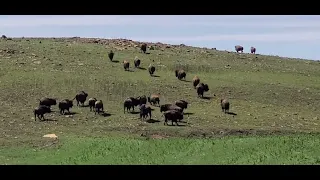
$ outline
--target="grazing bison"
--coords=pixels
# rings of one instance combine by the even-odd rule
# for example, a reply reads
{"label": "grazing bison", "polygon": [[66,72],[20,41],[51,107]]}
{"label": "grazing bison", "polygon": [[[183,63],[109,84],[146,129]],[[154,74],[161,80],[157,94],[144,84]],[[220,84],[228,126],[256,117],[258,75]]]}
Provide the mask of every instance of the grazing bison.
{"label": "grazing bison", "polygon": [[93,109],[94,111],[95,103],[97,100],[96,98],[90,98],[88,101],[89,107],[91,112]]}
{"label": "grazing bison", "polygon": [[65,110],[67,110],[70,115],[70,111],[69,109],[73,107],[73,101],[72,101],[68,99],[63,99],[65,100],[60,101],[58,105],[59,106],[60,114],[65,114]]}
{"label": "grazing bison", "polygon": [[52,106],[57,104],[56,99],[50,98],[41,98],[43,99],[39,99],[39,106],[42,105],[48,106],[50,108]]}
{"label": "grazing bison", "polygon": [[88,94],[86,92],[82,91],[80,91],[72,100],[76,99],[77,103],[77,106],[80,106],[79,101],[83,107],[84,105],[84,101],[85,103],[87,96],[88,98]]}
{"label": "grazing bison", "polygon": [[174,104],[164,104],[160,106],[160,112],[162,112],[170,110],[175,110],[180,112],[183,113],[183,109],[180,107]]}
{"label": "grazing bison", "polygon": [[128,61],[124,60],[123,62],[123,66],[125,70],[125,71],[129,70],[130,63]]}
{"label": "grazing bison", "polygon": [[139,105],[146,104],[147,102],[147,98],[144,94],[143,96],[140,96],[135,99],[138,99],[139,101]]}
{"label": "grazing bison", "polygon": [[237,53],[238,53],[240,50],[242,54],[243,50],[243,47],[239,45],[235,46],[235,49]]}
{"label": "grazing bison", "polygon": [[178,127],[178,119],[179,121],[183,120],[183,113],[182,113],[178,111],[172,110],[168,110],[170,111],[165,111],[163,114],[163,115],[165,118],[164,125],[168,125],[168,120],[171,120],[172,121],[172,125],[173,127],[173,122],[175,122]]}
{"label": "grazing bison", "polygon": [[134,112],[134,107],[139,105],[140,104],[140,100],[138,96],[138,98],[130,97],[128,97],[128,100],[129,98],[132,102],[133,107],[132,105],[133,110]]}
{"label": "grazing bison", "polygon": [[149,73],[152,77],[155,71],[155,68],[151,63],[148,67],[148,68]]}
{"label": "grazing bison", "polygon": [[124,112],[125,114],[125,110],[126,108],[128,113],[130,109],[131,110],[132,107],[134,110],[134,105],[131,99],[130,98],[126,98],[128,99],[125,99],[124,104]]}
{"label": "grazing bison", "polygon": [[228,100],[226,99],[221,99],[220,103],[221,105],[222,112],[226,112],[225,113],[229,112],[230,104]]}
{"label": "grazing bison", "polygon": [[50,107],[45,105],[40,105],[34,109],[34,113],[35,119],[36,122],[36,117],[40,118],[39,119],[40,121],[42,117],[43,121],[44,119],[45,121],[44,114],[49,113],[51,112]]}
{"label": "grazing bison", "polygon": [[175,70],[175,76],[180,80],[184,78],[185,80],[186,78],[186,72],[184,70],[180,69],[179,70]]}
{"label": "grazing bison", "polygon": [[156,105],[157,103],[160,107],[160,99],[159,95],[155,94],[153,94],[149,97],[148,98],[148,102],[152,105]]}
{"label": "grazing bison", "polygon": [[196,87],[200,82],[200,80],[198,76],[195,76],[192,81],[193,83],[194,89],[196,89]]}
{"label": "grazing bison", "polygon": [[95,115],[98,111],[98,115],[99,113],[104,111],[104,108],[102,100],[99,100],[95,102]]}
{"label": "grazing bison", "polygon": [[143,43],[145,44],[142,44],[140,50],[144,52],[142,53],[146,53],[147,48],[147,44]]}
{"label": "grazing bison", "polygon": [[174,104],[180,107],[181,108],[183,109],[181,110],[187,109],[188,105],[188,102],[183,100],[177,100],[177,102],[176,100]]}
{"label": "grazing bison", "polygon": [[138,59],[137,55],[134,60],[135,69],[136,67],[137,69],[140,65],[141,61],[142,60]]}
{"label": "grazing bison", "polygon": [[255,54],[256,50],[256,48],[255,47],[251,47],[251,53],[254,54]]}
{"label": "grazing bison", "polygon": [[151,107],[150,106],[146,106],[146,104],[142,104],[140,107],[140,119],[143,119],[141,118],[145,119],[148,115],[149,113],[149,119],[151,119]]}
{"label": "grazing bison", "polygon": [[112,50],[108,53],[108,56],[111,62],[112,60],[113,62],[114,52]]}
{"label": "grazing bison", "polygon": [[196,88],[198,96],[199,98],[200,94],[203,99],[203,96],[204,92],[210,91],[209,90],[209,88],[207,84],[199,83],[201,84],[198,84]]}

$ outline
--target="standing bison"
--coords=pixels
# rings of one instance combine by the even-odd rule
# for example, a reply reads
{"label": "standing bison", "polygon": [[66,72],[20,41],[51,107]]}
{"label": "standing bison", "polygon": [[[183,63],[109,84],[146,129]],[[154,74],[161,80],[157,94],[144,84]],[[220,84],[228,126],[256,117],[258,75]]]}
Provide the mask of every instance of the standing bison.
{"label": "standing bison", "polygon": [[93,109],[94,111],[95,103],[97,100],[96,98],[90,98],[88,101],[89,107],[91,112]]}
{"label": "standing bison", "polygon": [[256,50],[256,48],[255,47],[251,47],[251,53],[254,54],[255,54]]}
{"label": "standing bison", "polygon": [[155,71],[155,68],[151,63],[148,68],[148,69],[150,76],[154,76],[153,75]]}
{"label": "standing bison", "polygon": [[135,68],[139,68],[141,61],[142,60],[138,59],[137,55],[134,60],[134,62]]}
{"label": "standing bison", "polygon": [[104,108],[102,100],[99,100],[95,102],[95,115],[96,113],[101,114],[99,113],[104,111]]}
{"label": "standing bison", "polygon": [[181,112],[173,110],[168,110],[170,111],[165,111],[163,114],[163,115],[165,118],[164,125],[168,125],[168,120],[171,120],[172,122],[172,127],[174,122],[175,122],[178,127],[178,119],[179,121],[183,120],[183,114]]}
{"label": "standing bison", "polygon": [[180,69],[179,70],[175,70],[175,76],[180,80],[184,79],[182,78],[186,79],[186,72],[184,70]]}
{"label": "standing bison", "polygon": [[174,104],[181,108],[183,109],[181,110],[187,109],[188,106],[188,102],[184,100],[177,100],[177,102],[176,100]]}
{"label": "standing bison", "polygon": [[70,111],[69,109],[73,107],[73,101],[72,101],[68,99],[63,99],[65,100],[60,101],[58,105],[59,106],[60,114],[65,114],[65,110],[67,110],[70,115]]}
{"label": "standing bison", "polygon": [[228,100],[226,99],[221,99],[220,101],[222,112],[226,113],[229,112],[230,104]]}
{"label": "standing bison", "polygon": [[183,113],[183,109],[180,107],[174,104],[164,104],[160,106],[160,112],[162,112],[170,110],[175,110],[180,112]]}
{"label": "standing bison", "polygon": [[35,108],[33,112],[34,112],[35,121],[36,121],[37,116],[39,119],[40,121],[42,117],[43,121],[44,119],[45,121],[44,114],[49,113],[51,112],[50,107],[45,105],[40,105],[36,108]]}
{"label": "standing bison", "polygon": [[41,98],[43,99],[39,99],[39,106],[42,105],[48,106],[50,108],[52,106],[57,104],[56,101],[56,99],[50,98]]}
{"label": "standing bison", "polygon": [[124,106],[124,112],[125,114],[125,110],[126,108],[128,113],[130,109],[131,110],[132,107],[134,110],[134,105],[131,99],[130,98],[126,98],[128,99],[125,99],[123,106]]}
{"label": "standing bison", "polygon": [[125,70],[125,71],[129,70],[130,63],[128,61],[124,60],[123,62],[123,66]]}
{"label": "standing bison", "polygon": [[111,62],[112,61],[113,61],[114,56],[114,52],[111,50],[108,54],[108,56]]}
{"label": "standing bison", "polygon": [[195,76],[192,81],[193,83],[194,89],[196,89],[196,87],[200,82],[200,80],[198,76]]}
{"label": "standing bison", "polygon": [[77,94],[76,95],[72,100],[76,99],[77,102],[77,106],[80,106],[79,101],[81,104],[81,106],[84,106],[84,101],[85,103],[87,96],[88,98],[88,94],[86,92],[82,91],[81,91]]}
{"label": "standing bison", "polygon": [[203,98],[204,91],[205,92],[209,91],[209,88],[207,84],[201,83],[199,84],[198,84],[196,88],[198,96],[199,98],[201,96]]}
{"label": "standing bison", "polygon": [[242,54],[243,53],[243,49],[244,49],[242,46],[238,45],[234,47],[236,48],[235,49],[237,53],[238,53],[240,50]]}
{"label": "standing bison", "polygon": [[142,43],[140,50],[144,53],[146,53],[147,49],[147,44],[145,42],[143,45]]}
{"label": "standing bison", "polygon": [[160,96],[157,94],[153,94],[149,97],[148,98],[148,102],[152,105],[156,105],[157,103],[159,107],[160,105]]}
{"label": "standing bison", "polygon": [[139,105],[146,104],[147,102],[147,98],[145,95],[141,96],[140,96],[135,99],[139,100]]}
{"label": "standing bison", "polygon": [[145,119],[149,114],[149,119],[151,119],[151,107],[150,106],[146,106],[146,104],[142,104],[140,107],[140,119],[144,118],[142,119]]}

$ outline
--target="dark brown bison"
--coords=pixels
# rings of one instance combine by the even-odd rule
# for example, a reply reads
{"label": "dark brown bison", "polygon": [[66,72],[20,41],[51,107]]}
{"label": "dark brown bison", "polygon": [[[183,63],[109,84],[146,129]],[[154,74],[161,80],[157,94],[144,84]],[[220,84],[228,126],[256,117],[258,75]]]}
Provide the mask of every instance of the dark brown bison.
{"label": "dark brown bison", "polygon": [[170,111],[165,111],[163,114],[163,115],[165,118],[164,125],[168,125],[168,120],[171,120],[172,122],[172,127],[174,122],[175,122],[178,127],[178,119],[179,121],[183,120],[183,113],[182,113],[178,111],[172,110],[168,110]]}
{"label": "dark brown bison", "polygon": [[251,53],[254,54],[255,54],[256,50],[256,48],[255,47],[251,47]]}
{"label": "dark brown bison", "polygon": [[134,62],[135,68],[138,68],[140,65],[141,61],[142,60],[138,59],[138,57],[135,57]]}
{"label": "dark brown bison", "polygon": [[132,107],[134,110],[134,105],[131,99],[130,98],[126,98],[128,99],[125,99],[124,104],[124,112],[125,114],[125,110],[126,108],[128,113],[130,109],[131,110]]}
{"label": "dark brown bison", "polygon": [[187,109],[188,105],[188,102],[184,100],[177,100],[177,102],[176,100],[174,104],[180,107],[181,108],[183,109],[181,110]]}
{"label": "dark brown bison", "polygon": [[41,98],[43,99],[39,99],[39,106],[42,105],[44,105],[50,107],[57,104],[56,99],[50,98]]}
{"label": "dark brown bison", "polygon": [[143,43],[145,44],[142,44],[140,50],[144,53],[146,53],[147,49],[147,44]]}
{"label": "dark brown bison", "polygon": [[34,112],[35,120],[36,121],[37,116],[39,119],[40,121],[42,117],[43,121],[44,119],[45,121],[44,114],[52,112],[51,111],[51,110],[49,106],[43,105],[39,105],[39,106],[35,108],[33,112]]}
{"label": "dark brown bison", "polygon": [[149,118],[150,120],[152,115],[151,112],[151,107],[146,105],[147,104],[141,104],[139,110],[140,108],[140,119],[144,118],[142,119],[145,119],[149,114]]}
{"label": "dark brown bison", "polygon": [[73,107],[73,101],[72,101],[68,99],[63,99],[65,100],[60,101],[58,105],[59,106],[60,114],[65,114],[65,110],[67,110],[70,115],[70,111],[69,109]]}
{"label": "dark brown bison", "polygon": [[113,61],[114,56],[114,52],[111,50],[108,54],[108,56],[111,62],[112,61]]}
{"label": "dark brown bison", "polygon": [[155,68],[151,63],[148,67],[148,68],[149,73],[152,77],[155,71]]}
{"label": "dark brown bison", "polygon": [[194,88],[196,88],[196,87],[200,82],[200,80],[198,76],[195,76],[192,81],[193,83]]}
{"label": "dark brown bison", "polygon": [[152,105],[156,105],[157,103],[159,107],[160,105],[160,96],[157,94],[153,94],[149,97],[148,98],[148,102]]}
{"label": "dark brown bison", "polygon": [[140,96],[135,99],[138,99],[139,101],[139,105],[146,104],[147,102],[147,98],[144,94],[143,96]]}
{"label": "dark brown bison", "polygon": [[89,107],[91,112],[93,109],[94,111],[95,103],[97,100],[96,98],[90,98],[88,101]]}
{"label": "dark brown bison", "polygon": [[242,54],[243,53],[243,49],[244,49],[242,46],[238,45],[234,47],[236,48],[235,49],[237,53],[238,53],[240,50]]}
{"label": "dark brown bison", "polygon": [[77,102],[77,106],[80,106],[79,101],[81,104],[81,106],[84,106],[84,101],[85,103],[87,96],[88,98],[88,94],[86,92],[82,91],[81,91],[77,94],[76,95],[72,100],[76,99]]}
{"label": "dark brown bison", "polygon": [[175,110],[180,112],[183,113],[183,109],[180,107],[174,104],[164,104],[160,106],[160,112],[162,112],[170,110]]}
{"label": "dark brown bison", "polygon": [[101,100],[99,100],[95,102],[95,114],[98,113],[99,115],[99,113],[104,111],[103,101]]}
{"label": "dark brown bison", "polygon": [[180,80],[184,78],[185,80],[186,78],[186,72],[184,70],[180,69],[179,70],[175,70],[175,76]]}
{"label": "dark brown bison", "polygon": [[198,84],[196,88],[198,96],[199,98],[200,94],[203,99],[203,96],[204,92],[205,92],[209,91],[209,88],[207,84],[201,83],[199,84]]}
{"label": "dark brown bison", "polygon": [[229,112],[230,104],[228,100],[226,99],[221,99],[220,101],[222,112],[226,112],[225,113]]}
{"label": "dark brown bison", "polygon": [[123,62],[123,66],[125,70],[125,71],[129,70],[130,63],[128,61],[124,60]]}

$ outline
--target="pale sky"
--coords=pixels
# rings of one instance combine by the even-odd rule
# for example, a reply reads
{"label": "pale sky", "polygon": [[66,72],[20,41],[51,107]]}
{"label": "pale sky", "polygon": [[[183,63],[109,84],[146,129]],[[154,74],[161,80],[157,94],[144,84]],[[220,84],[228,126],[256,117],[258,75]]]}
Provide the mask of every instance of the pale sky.
{"label": "pale sky", "polygon": [[106,15],[102,16],[88,15],[64,16],[60,15],[46,16],[27,15],[23,16],[8,16],[0,15],[0,34],[4,34],[9,37],[72,37],[76,36],[83,37],[108,38],[123,38],[141,41],[152,42],[160,42],[172,44],[184,44],[193,46],[213,48],[214,47],[220,50],[234,51],[234,45],[242,45],[245,52],[249,52],[251,46],[256,47],[259,54],[274,55],[289,57],[294,57],[307,59],[320,60],[320,16],[278,16],[274,15],[266,16],[256,16],[252,15],[248,16],[236,15],[229,16],[207,15],[179,15],[174,16],[164,15],[134,15],[130,16],[126,15]]}

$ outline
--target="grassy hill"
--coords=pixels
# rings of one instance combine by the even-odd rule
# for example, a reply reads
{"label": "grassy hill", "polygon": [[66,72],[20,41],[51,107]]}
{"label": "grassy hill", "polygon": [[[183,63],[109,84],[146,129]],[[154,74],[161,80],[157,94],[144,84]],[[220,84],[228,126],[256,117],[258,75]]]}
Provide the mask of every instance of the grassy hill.
{"label": "grassy hill", "polygon": [[[320,63],[316,61],[293,59],[271,56],[257,55],[191,47],[183,45],[170,45],[158,43],[148,43],[148,54],[141,53],[139,47],[141,43],[122,39],[111,40],[74,38],[13,38],[13,40],[0,39],[0,145],[0,164],[89,164],[235,164],[263,164],[318,163],[320,119]],[[183,121],[179,126],[165,126],[158,107],[153,107],[153,121],[147,122],[139,120],[139,114],[123,114],[123,102],[126,97],[144,95],[148,96],[152,93],[158,93],[162,96],[160,104],[171,103],[179,99],[185,99],[190,103]],[[44,115],[50,120],[43,122],[34,120],[33,110],[39,103],[38,98],[51,97],[61,100],[67,98],[71,99],[82,89],[92,97],[103,100],[107,116],[96,115],[87,108],[74,106],[71,110],[72,115],[60,115],[57,106],[53,107],[54,113]],[[198,98],[191,81],[196,74],[211,89],[205,93],[206,99]],[[219,101],[221,97],[228,97],[231,104],[231,111],[237,115],[229,115],[221,112]],[[183,68],[187,73],[187,81],[179,81],[174,74],[175,68]],[[155,77],[151,77],[146,69],[151,62],[156,66]],[[133,62],[136,55],[142,60],[141,69],[134,69]],[[51,140],[41,136],[54,132],[60,140]],[[130,60],[130,71],[124,71],[122,60]],[[114,62],[110,61],[107,54],[112,49],[115,53]],[[247,53],[249,47],[244,47]],[[150,50],[151,45],[155,50]],[[283,155],[284,159],[278,158]]]}

